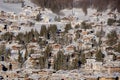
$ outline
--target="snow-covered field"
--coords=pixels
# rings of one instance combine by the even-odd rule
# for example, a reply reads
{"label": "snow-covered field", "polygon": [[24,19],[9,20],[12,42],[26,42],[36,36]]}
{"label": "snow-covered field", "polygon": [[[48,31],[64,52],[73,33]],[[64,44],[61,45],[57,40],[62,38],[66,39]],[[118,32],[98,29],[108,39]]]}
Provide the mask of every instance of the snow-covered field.
{"label": "snow-covered field", "polygon": [[[15,12],[17,14],[21,12],[22,10],[22,6],[21,8],[22,4],[20,3],[4,3],[3,0],[0,0],[0,11],[5,10],[3,11],[10,12]],[[36,5],[30,2],[32,1],[28,0],[23,0],[25,1],[25,5],[31,6],[34,7]]]}
{"label": "snow-covered field", "polygon": [[17,4],[12,3],[14,4],[10,3],[4,3],[3,0],[0,0],[0,11],[3,11],[1,10],[8,12],[13,12],[18,13],[22,11],[21,4],[22,3],[15,3]]}

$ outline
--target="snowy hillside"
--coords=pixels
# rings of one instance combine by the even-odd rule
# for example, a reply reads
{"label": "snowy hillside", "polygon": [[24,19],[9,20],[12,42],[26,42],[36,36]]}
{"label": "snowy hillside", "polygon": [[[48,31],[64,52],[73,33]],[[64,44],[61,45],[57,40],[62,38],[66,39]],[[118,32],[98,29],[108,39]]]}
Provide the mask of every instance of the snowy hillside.
{"label": "snowy hillside", "polygon": [[19,3],[16,4],[4,3],[3,0],[0,0],[0,9],[2,12],[2,10],[7,12],[11,12],[20,13],[18,12],[22,11],[21,4]]}
{"label": "snowy hillside", "polygon": [[[17,14],[22,11],[21,3],[4,3],[3,0],[0,0],[0,11],[13,12],[17,13]],[[26,5],[30,6],[28,5],[33,6],[35,5],[29,1],[31,0],[25,0],[25,5]]]}

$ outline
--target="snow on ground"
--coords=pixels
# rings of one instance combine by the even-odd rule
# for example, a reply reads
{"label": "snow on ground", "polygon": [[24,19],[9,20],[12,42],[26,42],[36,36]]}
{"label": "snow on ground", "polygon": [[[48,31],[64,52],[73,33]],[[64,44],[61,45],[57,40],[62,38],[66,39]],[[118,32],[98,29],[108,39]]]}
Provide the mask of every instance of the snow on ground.
{"label": "snow on ground", "polygon": [[25,5],[33,7],[34,7],[38,6],[36,5],[35,4],[30,1],[32,0],[23,0],[25,1]]}
{"label": "snow on ground", "polygon": [[21,4],[22,3],[15,3],[17,4],[11,3],[4,3],[3,0],[0,0],[0,11],[13,12],[18,13],[22,11]]}
{"label": "snow on ground", "polygon": [[[4,3],[3,0],[0,0],[0,11],[11,12],[15,12],[17,14],[21,12],[22,12],[22,6],[21,8],[22,4],[20,3]],[[25,5],[34,7],[37,6],[33,4],[33,2],[32,4],[30,0],[23,0],[25,1]]]}
{"label": "snow on ground", "polygon": [[45,9],[46,10],[41,12],[43,17],[43,18],[48,17],[50,20],[50,22],[53,22],[55,17],[58,15],[54,13],[50,10],[45,8]]}
{"label": "snow on ground", "polygon": [[67,9],[61,10],[61,13],[63,13],[65,17],[66,16],[70,16],[74,15],[75,17],[79,17],[80,20],[88,20],[90,15],[91,15],[97,11],[94,9],[90,9],[92,8],[87,9],[87,14],[84,13],[82,9],[78,8],[80,9],[76,8],[72,8],[74,9]]}
{"label": "snow on ground", "polygon": [[[52,24],[56,24],[58,27],[58,29],[62,29],[61,30],[65,28],[63,26],[67,23],[63,22],[56,22],[55,23],[54,18],[58,15],[54,13],[50,10],[49,9],[45,9],[45,11],[42,11],[42,15],[45,19],[47,17],[50,21],[51,22],[47,21],[49,22],[35,22],[35,26],[33,27],[29,27],[21,26],[21,30],[18,32],[23,32],[30,31],[32,28],[37,30],[40,31],[41,27],[41,25],[46,25],[47,27]],[[60,14],[61,13],[65,14],[60,16],[63,17],[67,17],[71,16],[78,17],[80,22],[81,19],[82,21],[85,20],[89,20],[97,23],[98,22],[93,20],[95,19],[96,21],[96,16],[95,18],[93,17],[89,17],[92,15],[97,12],[97,10],[90,8],[87,9],[87,12],[83,11],[82,9],[75,8],[71,9],[67,9],[61,10]],[[14,12],[18,14],[23,11],[22,6],[21,8],[21,3],[14,3],[16,4],[12,3],[3,3],[3,0],[0,0],[0,11],[3,10],[7,12]],[[111,10],[108,10],[104,12],[101,12],[105,14],[101,17],[99,17],[100,21],[101,23],[101,21],[105,21],[106,22],[108,18],[106,15],[107,15],[107,13]],[[36,5],[30,2],[32,1],[28,0],[25,0],[25,4],[27,7],[27,5],[29,6],[36,7]],[[108,32],[112,30],[108,30],[106,26],[106,29],[104,28],[106,31],[107,29],[107,33]],[[19,31],[12,31],[16,33]],[[17,20],[20,22],[22,21],[20,20]],[[25,20],[22,20],[23,22],[25,22]],[[86,15],[84,14],[87,13]]]}

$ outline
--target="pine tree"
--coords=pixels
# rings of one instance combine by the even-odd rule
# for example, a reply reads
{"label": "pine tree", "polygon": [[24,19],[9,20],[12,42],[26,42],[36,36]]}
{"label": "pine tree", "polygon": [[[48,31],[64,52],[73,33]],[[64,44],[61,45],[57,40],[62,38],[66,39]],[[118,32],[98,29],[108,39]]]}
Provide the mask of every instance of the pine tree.
{"label": "pine tree", "polygon": [[48,59],[46,59],[45,64],[45,68],[49,69],[48,68],[48,63],[49,63]]}
{"label": "pine tree", "polygon": [[0,56],[5,56],[6,51],[5,48],[6,50],[5,45],[0,45]]}
{"label": "pine tree", "polygon": [[7,32],[1,35],[1,39],[4,40],[8,41],[12,40],[13,35],[14,36],[12,32]]}
{"label": "pine tree", "polygon": [[75,26],[76,29],[80,28],[80,25],[78,24],[76,25]]}
{"label": "pine tree", "polygon": [[70,58],[70,55],[68,54],[66,55],[64,55],[64,70],[70,70],[70,60],[69,62]]}
{"label": "pine tree", "polygon": [[28,56],[28,52],[27,49],[26,49],[24,57],[24,61],[26,61]]}
{"label": "pine tree", "polygon": [[41,56],[39,59],[39,61],[40,69],[41,69],[45,68],[45,64],[46,60],[44,57],[45,56]]}
{"label": "pine tree", "polygon": [[18,33],[18,36],[17,34],[16,39],[20,42],[23,38],[24,40],[24,34],[22,33]]}
{"label": "pine tree", "polygon": [[96,54],[96,60],[99,61],[103,61],[104,56],[101,50],[98,50]]}
{"label": "pine tree", "polygon": [[42,20],[41,15],[39,12],[36,17],[36,21],[41,21]]}
{"label": "pine tree", "polygon": [[111,46],[117,43],[118,38],[117,33],[115,30],[112,30],[107,36],[108,39],[107,42],[108,45]]}
{"label": "pine tree", "polygon": [[81,28],[86,30],[87,29],[91,29],[93,27],[89,24],[87,24],[84,20],[81,24]]}
{"label": "pine tree", "polygon": [[114,49],[115,51],[120,53],[120,41],[117,46],[114,47]]}
{"label": "pine tree", "polygon": [[34,33],[34,34],[37,41],[39,40],[39,33],[36,29]]}
{"label": "pine tree", "polygon": [[29,43],[30,41],[29,36],[27,30],[24,35],[24,41],[25,43]]}
{"label": "pine tree", "polygon": [[44,57],[47,59],[51,56],[49,56],[50,54],[52,49],[48,44],[45,49]]}
{"label": "pine tree", "polygon": [[34,54],[34,49],[31,49],[30,54]]}
{"label": "pine tree", "polygon": [[11,55],[11,50],[9,48],[6,53],[6,57],[9,58]]}
{"label": "pine tree", "polygon": [[42,36],[46,38],[47,36],[47,29],[45,25],[42,25],[41,27],[40,36]]}
{"label": "pine tree", "polygon": [[21,52],[20,54],[20,49],[18,52],[18,62],[20,63],[20,67],[22,67],[23,62],[23,58]]}
{"label": "pine tree", "polygon": [[113,25],[114,22],[115,24],[116,20],[109,18],[107,22],[107,23],[109,26]]}
{"label": "pine tree", "polygon": [[113,55],[113,60],[116,60],[116,56],[117,57],[114,53]]}
{"label": "pine tree", "polygon": [[86,63],[86,59],[85,54],[81,54],[81,63],[84,64]]}
{"label": "pine tree", "polygon": [[74,58],[76,59],[73,59],[71,66],[71,69],[79,69],[79,68],[81,64],[79,64],[79,60],[80,61],[78,57]]}
{"label": "pine tree", "polygon": [[35,33],[34,29],[30,29],[32,30],[30,31],[28,36],[29,36],[30,41],[33,41],[34,37],[35,39],[35,34],[33,33]]}
{"label": "pine tree", "polygon": [[67,34],[69,30],[72,29],[71,24],[66,24],[65,29],[65,31]]}
{"label": "pine tree", "polygon": [[64,63],[65,57],[62,51],[60,51],[57,53],[57,57],[54,57],[54,69],[57,70],[64,69],[65,67]]}
{"label": "pine tree", "polygon": [[57,25],[50,25],[48,28],[48,32],[54,36],[56,34],[57,30]]}
{"label": "pine tree", "polygon": [[18,54],[18,62],[22,63],[20,62],[22,62],[21,57],[22,57],[19,49]]}

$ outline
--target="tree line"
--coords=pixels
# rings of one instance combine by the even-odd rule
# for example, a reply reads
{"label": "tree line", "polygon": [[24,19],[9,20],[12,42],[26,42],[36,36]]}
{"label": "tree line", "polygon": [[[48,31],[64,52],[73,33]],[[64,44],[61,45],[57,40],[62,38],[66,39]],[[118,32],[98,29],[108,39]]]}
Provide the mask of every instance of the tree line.
{"label": "tree line", "polygon": [[78,1],[74,0],[31,0],[32,2],[44,8],[48,8],[52,10],[54,12],[58,12],[62,9],[69,8],[69,9],[74,7],[78,8],[82,8],[85,13],[87,13],[87,9],[91,7],[97,9],[99,11],[103,11],[107,9],[108,9],[108,7],[112,9],[113,10],[117,9],[119,13],[120,11],[120,4],[119,6],[120,0],[76,0]]}

